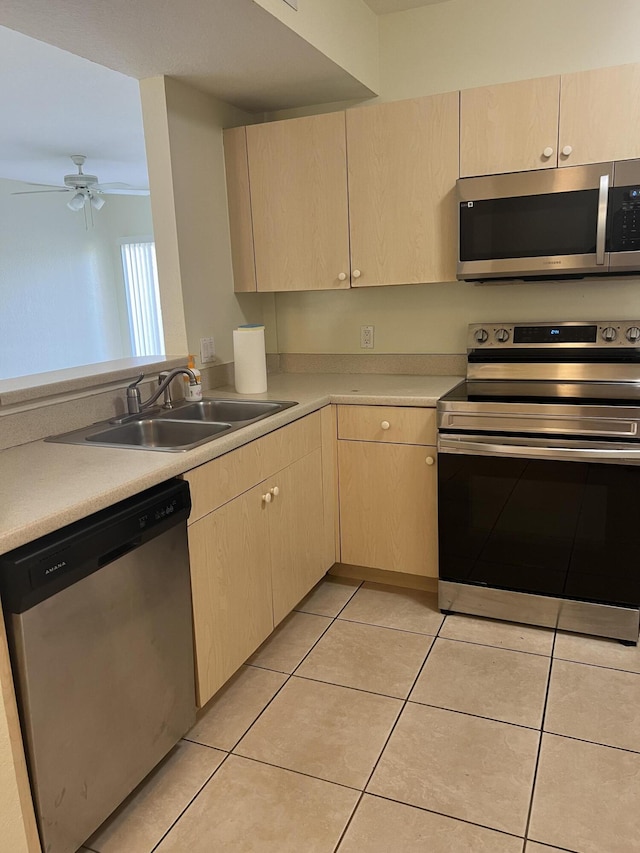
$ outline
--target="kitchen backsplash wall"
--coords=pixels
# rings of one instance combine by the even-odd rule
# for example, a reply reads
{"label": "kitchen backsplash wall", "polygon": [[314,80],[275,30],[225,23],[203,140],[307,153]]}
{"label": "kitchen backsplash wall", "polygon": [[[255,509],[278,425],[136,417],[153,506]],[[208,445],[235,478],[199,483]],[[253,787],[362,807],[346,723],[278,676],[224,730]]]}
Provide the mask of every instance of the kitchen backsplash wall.
{"label": "kitchen backsplash wall", "polygon": [[469,323],[500,320],[519,321],[610,319],[640,319],[640,281],[636,276],[613,279],[587,279],[574,281],[491,284],[452,283],[353,289],[344,291],[280,293],[276,296],[278,343],[280,353],[360,353],[360,325],[375,326],[375,353],[462,353],[466,351],[466,332]]}

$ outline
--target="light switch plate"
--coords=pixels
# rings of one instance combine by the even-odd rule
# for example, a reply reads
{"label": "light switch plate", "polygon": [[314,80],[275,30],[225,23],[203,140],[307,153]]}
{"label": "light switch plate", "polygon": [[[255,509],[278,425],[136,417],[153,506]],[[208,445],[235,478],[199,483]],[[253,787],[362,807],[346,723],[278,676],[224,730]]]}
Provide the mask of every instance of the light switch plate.
{"label": "light switch plate", "polygon": [[215,351],[214,336],[200,338],[200,362],[203,364],[215,361]]}

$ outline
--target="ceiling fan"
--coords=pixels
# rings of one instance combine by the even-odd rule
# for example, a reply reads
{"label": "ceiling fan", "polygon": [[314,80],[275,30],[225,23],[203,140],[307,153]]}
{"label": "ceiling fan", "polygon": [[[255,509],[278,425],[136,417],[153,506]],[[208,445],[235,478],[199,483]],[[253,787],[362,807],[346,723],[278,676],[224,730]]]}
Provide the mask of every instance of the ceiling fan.
{"label": "ceiling fan", "polygon": [[67,205],[72,211],[86,210],[87,205],[99,211],[106,201],[100,196],[108,194],[127,195],[149,195],[149,189],[134,187],[125,183],[113,183],[99,184],[97,176],[84,173],[82,168],[86,160],[86,155],[71,155],[71,159],[77,168],[79,172],[64,176],[64,187],[59,187],[12,193],[13,195],[58,192],[73,193],[73,197],[68,201]]}

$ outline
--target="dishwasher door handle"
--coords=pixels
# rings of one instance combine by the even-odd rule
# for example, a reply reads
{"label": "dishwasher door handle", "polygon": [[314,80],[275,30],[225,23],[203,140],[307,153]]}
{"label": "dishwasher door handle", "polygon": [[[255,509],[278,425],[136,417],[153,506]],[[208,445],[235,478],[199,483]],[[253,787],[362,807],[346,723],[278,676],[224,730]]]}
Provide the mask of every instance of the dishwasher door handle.
{"label": "dishwasher door handle", "polygon": [[99,556],[97,562],[98,567],[102,567],[113,561],[138,548],[142,544],[141,537],[137,537],[137,538],[127,543],[120,545],[116,548]]}

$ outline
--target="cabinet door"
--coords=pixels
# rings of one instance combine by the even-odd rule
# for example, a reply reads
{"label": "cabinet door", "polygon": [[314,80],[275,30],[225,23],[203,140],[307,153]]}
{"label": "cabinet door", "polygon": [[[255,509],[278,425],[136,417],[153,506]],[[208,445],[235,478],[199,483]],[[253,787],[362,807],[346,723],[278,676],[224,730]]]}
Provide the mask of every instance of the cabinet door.
{"label": "cabinet door", "polygon": [[455,280],[456,271],[456,208],[454,197],[458,168],[459,135],[458,96],[456,92],[354,109],[347,110],[347,136],[352,274],[352,286],[404,284]]}
{"label": "cabinet door", "polygon": [[427,447],[353,441],[338,441],[341,544],[341,560],[345,563],[437,578],[437,503],[436,447]]}
{"label": "cabinet door", "polygon": [[561,81],[559,159],[559,166],[580,165],[622,159],[640,158],[640,63],[562,75]]}
{"label": "cabinet door", "polygon": [[268,507],[262,500],[264,489],[257,486],[191,525],[189,535],[198,705],[203,706],[273,630],[271,576],[269,560]]}
{"label": "cabinet door", "polygon": [[344,111],[246,127],[257,284],[258,291],[313,290],[349,287],[349,261],[345,124]]}
{"label": "cabinet door", "polygon": [[465,90],[460,93],[460,176],[464,177],[557,167],[558,117],[560,86],[560,76],[554,76]]}
{"label": "cabinet door", "polygon": [[267,482],[267,489],[275,493],[268,509],[273,591],[273,618],[276,625],[282,620],[326,572],[323,556],[324,532],[324,517],[322,475],[322,455],[319,449],[279,472]]}
{"label": "cabinet door", "polygon": [[236,292],[256,292],[255,265],[247,152],[246,127],[224,129],[223,135],[230,232],[234,286]]}

